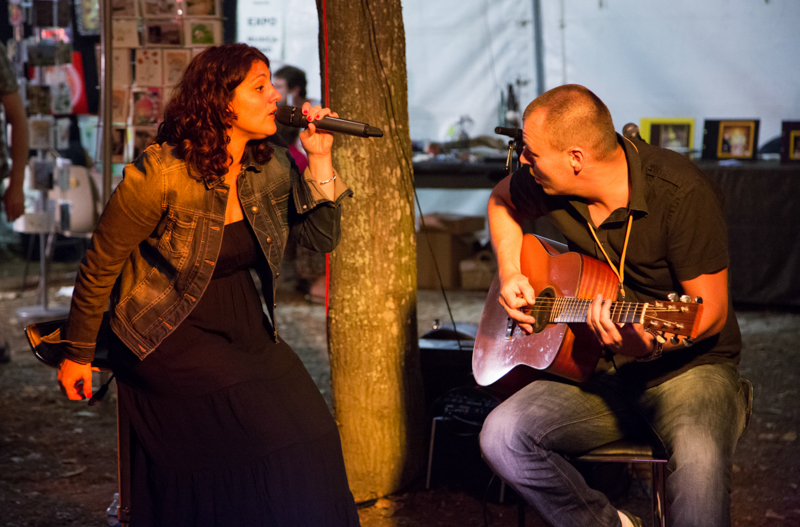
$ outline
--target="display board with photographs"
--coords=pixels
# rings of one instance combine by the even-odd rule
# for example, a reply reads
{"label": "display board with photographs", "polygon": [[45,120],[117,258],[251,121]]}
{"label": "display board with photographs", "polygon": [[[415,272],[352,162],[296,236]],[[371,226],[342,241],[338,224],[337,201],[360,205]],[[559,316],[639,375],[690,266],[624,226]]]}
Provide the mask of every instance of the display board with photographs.
{"label": "display board with photographs", "polygon": [[191,60],[209,46],[223,44],[220,0],[112,0],[113,41],[113,69],[114,73],[112,105],[115,141],[113,162],[127,162],[134,158],[154,139],[166,105]]}

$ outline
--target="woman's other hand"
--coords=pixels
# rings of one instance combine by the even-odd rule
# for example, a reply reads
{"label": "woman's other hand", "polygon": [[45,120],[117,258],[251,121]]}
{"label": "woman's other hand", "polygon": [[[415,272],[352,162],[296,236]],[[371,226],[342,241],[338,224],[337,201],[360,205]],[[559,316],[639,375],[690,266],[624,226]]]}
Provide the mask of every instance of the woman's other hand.
{"label": "woman's other hand", "polygon": [[92,394],[92,370],[90,364],[80,364],[65,358],[62,362],[58,372],[58,380],[61,391],[69,400],[81,400],[91,398]]}
{"label": "woman's other hand", "polygon": [[309,157],[316,156],[320,157],[329,156],[333,141],[333,137],[331,133],[316,128],[313,122],[319,120],[327,116],[334,117],[338,117],[337,113],[333,112],[328,108],[323,108],[318,105],[312,107],[307,101],[302,107],[303,115],[309,122],[308,128],[302,131],[299,136],[303,146]]}

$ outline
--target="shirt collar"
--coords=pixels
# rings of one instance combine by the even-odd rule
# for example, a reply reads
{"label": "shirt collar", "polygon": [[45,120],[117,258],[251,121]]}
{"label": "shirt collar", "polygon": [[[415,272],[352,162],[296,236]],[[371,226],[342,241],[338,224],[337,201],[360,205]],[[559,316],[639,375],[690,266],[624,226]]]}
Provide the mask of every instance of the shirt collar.
{"label": "shirt collar", "polygon": [[[245,148],[242,159],[242,170],[253,170],[257,172],[261,172],[261,165],[256,162],[250,143],[248,143]],[[206,188],[210,190],[215,188],[224,182],[225,177],[219,177],[210,182],[209,181],[205,181]]]}
{"label": "shirt collar", "polygon": [[[628,169],[629,180],[631,183],[631,192],[628,208],[620,208],[612,212],[609,216],[603,223],[622,222],[626,221],[630,212],[635,217],[645,217],[648,213],[646,201],[644,195],[644,189],[645,185],[644,176],[638,151],[634,144],[629,140],[624,138],[620,135],[616,134],[618,143],[622,146],[625,153]],[[581,215],[585,220],[590,221],[590,216],[586,202],[577,198],[572,198],[568,201]]]}

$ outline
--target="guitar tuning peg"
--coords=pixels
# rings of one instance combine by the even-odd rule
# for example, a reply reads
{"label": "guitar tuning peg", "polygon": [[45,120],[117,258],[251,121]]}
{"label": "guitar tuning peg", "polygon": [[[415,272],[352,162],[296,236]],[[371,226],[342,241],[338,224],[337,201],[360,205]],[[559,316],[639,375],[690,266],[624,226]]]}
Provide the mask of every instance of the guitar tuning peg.
{"label": "guitar tuning peg", "polygon": [[676,336],[674,336],[670,338],[670,340],[671,344],[676,345],[680,343],[680,339]]}
{"label": "guitar tuning peg", "polygon": [[662,332],[658,334],[655,334],[654,336],[657,342],[663,345],[664,344],[665,344],[667,340]]}
{"label": "guitar tuning peg", "polygon": [[693,345],[694,343],[694,339],[688,338],[684,338],[682,342],[683,342],[684,346],[689,347]]}
{"label": "guitar tuning peg", "polygon": [[669,293],[668,296],[669,301],[673,302],[677,302],[679,297],[678,296],[676,293]]}
{"label": "guitar tuning peg", "polygon": [[680,301],[684,303],[690,303],[692,300],[690,296],[688,295],[683,295],[680,297]]}
{"label": "guitar tuning peg", "polygon": [[701,304],[703,303],[703,298],[698,296],[694,299],[696,303]]}

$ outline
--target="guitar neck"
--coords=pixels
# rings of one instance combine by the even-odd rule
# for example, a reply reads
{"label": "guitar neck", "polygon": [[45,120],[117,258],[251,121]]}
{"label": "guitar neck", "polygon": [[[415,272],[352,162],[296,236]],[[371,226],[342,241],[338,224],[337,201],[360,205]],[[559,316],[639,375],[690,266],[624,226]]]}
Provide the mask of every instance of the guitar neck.
{"label": "guitar neck", "polygon": [[[587,319],[587,315],[592,299],[587,299],[564,297],[558,297],[553,300],[553,305],[550,315],[550,323],[585,323]],[[613,322],[618,323],[643,323],[644,314],[650,304],[644,303],[622,302],[613,302],[610,309],[610,317]]]}

